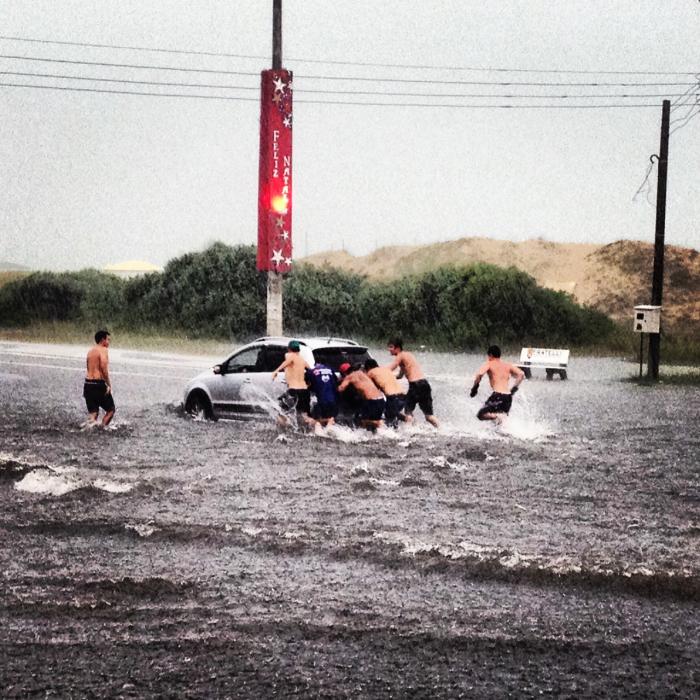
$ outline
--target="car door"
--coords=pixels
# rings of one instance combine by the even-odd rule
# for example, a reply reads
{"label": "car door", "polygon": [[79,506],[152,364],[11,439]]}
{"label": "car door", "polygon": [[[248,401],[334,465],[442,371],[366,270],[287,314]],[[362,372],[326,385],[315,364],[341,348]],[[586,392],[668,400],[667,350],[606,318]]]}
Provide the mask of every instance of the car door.
{"label": "car door", "polygon": [[245,410],[253,412],[270,412],[276,408],[276,400],[287,388],[283,373],[280,373],[275,381],[272,380],[272,373],[281,365],[285,358],[286,350],[285,346],[267,345],[261,348],[257,356],[255,371],[249,373],[242,387],[240,397],[241,404],[246,406]]}
{"label": "car door", "polygon": [[256,364],[262,345],[246,347],[234,354],[225,362],[221,366],[221,373],[216,375],[210,386],[213,408],[218,413],[246,411],[241,405],[242,401],[241,396],[245,386],[252,381],[251,377],[256,373]]}

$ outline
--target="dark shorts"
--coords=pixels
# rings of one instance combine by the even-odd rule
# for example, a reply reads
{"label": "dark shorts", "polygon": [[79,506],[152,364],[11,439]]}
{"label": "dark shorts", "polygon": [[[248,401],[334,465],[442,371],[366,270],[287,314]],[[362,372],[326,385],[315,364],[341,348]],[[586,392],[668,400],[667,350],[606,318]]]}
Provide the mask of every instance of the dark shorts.
{"label": "dark shorts", "polygon": [[412,414],[417,404],[425,415],[433,415],[433,407],[431,389],[430,385],[427,380],[422,379],[414,382],[409,382],[409,388],[406,396],[405,409],[407,414]]}
{"label": "dark shorts", "polygon": [[86,379],[84,384],[83,395],[87,407],[88,413],[97,413],[101,407],[106,412],[115,411],[115,406],[112,394],[107,392],[107,386],[105,380],[92,380]]}
{"label": "dark shorts", "polygon": [[383,399],[367,400],[363,401],[357,414],[356,418],[361,421],[365,420],[374,421],[378,421],[382,419],[385,407],[385,400]]}
{"label": "dark shorts", "polygon": [[483,406],[476,415],[481,419],[484,414],[489,413],[501,413],[508,414],[510,410],[512,402],[512,395],[494,392],[489,397]]}
{"label": "dark shorts", "polygon": [[310,411],[310,391],[307,389],[288,389],[279,400],[280,406],[285,410],[290,411],[295,409],[297,413],[304,413],[308,414]]}
{"label": "dark shorts", "polygon": [[338,413],[338,403],[324,403],[318,402],[314,407],[312,413],[312,417],[318,420],[321,419],[328,419],[337,417]]}
{"label": "dark shorts", "polygon": [[395,427],[398,425],[399,415],[405,406],[406,398],[404,394],[386,395],[385,419],[387,424]]}

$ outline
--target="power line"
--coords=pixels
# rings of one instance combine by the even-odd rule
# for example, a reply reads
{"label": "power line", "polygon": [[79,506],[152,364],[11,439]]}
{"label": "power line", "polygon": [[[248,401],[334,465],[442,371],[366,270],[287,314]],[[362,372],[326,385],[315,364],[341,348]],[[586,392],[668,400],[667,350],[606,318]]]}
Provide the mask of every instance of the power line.
{"label": "power line", "polygon": [[[295,100],[296,104],[336,105],[351,106],[394,107],[441,108],[476,109],[600,109],[623,108],[658,108],[658,103],[573,105],[512,105],[506,104],[492,105],[428,103],[388,102],[358,102],[330,100],[302,100]],[[129,95],[155,97],[182,98],[256,102],[259,102],[258,98],[250,98],[218,95],[209,95],[177,93],[140,92],[132,91],[47,85],[12,83],[0,83],[0,87],[7,87],[109,94]]]}
{"label": "power line", "polygon": [[259,77],[259,72],[221,70],[198,68],[175,67],[169,66],[160,66],[120,63],[88,61],[34,57],[11,55],[0,55],[1,59],[20,60],[77,65],[89,65],[103,67],[112,67],[168,71],[185,72],[204,73],[228,75],[238,75]]}
{"label": "power line", "polygon": [[139,46],[68,41],[30,38],[0,35],[0,40],[5,40],[31,43],[73,46],[91,48],[103,48],[123,50],[151,52],[160,53],[216,57],[237,58],[263,60],[268,57],[254,55],[238,54],[219,52],[215,52],[196,50],[186,50]]}
{"label": "power line", "polygon": [[[695,86],[696,82],[631,82],[627,83],[603,82],[557,82],[535,81],[469,81],[429,79],[391,78],[297,74],[296,78],[301,78],[309,80],[346,81],[394,83],[457,85],[483,86],[488,85],[505,87],[517,85],[528,86],[565,87],[571,86],[588,87],[652,87]],[[138,64],[103,62],[9,55],[1,54],[0,58],[12,60],[19,60],[77,65],[89,65],[103,67],[112,67],[196,73],[202,73],[226,75],[260,76],[255,72],[212,69],[146,65]]]}
{"label": "power line", "polygon": [[[677,131],[683,128],[693,119],[700,114],[700,105],[697,105],[694,111],[689,112],[682,121],[670,131],[669,136],[673,134]],[[680,120],[676,120],[677,123]]]}
{"label": "power line", "polygon": [[80,88],[76,87],[11,83],[0,83],[0,87],[28,88],[91,93],[145,96],[159,97],[223,100],[259,102],[259,99],[255,98],[193,94],[179,93],[135,92],[135,91],[101,89],[93,88]]}
{"label": "power line", "polygon": [[690,98],[694,95],[697,100],[698,92],[700,89],[700,74],[699,74],[697,83],[686,90],[671,103],[671,112],[673,112],[686,104]]}
{"label": "power line", "polygon": [[[465,97],[476,98],[525,99],[591,99],[614,98],[632,99],[637,98],[656,98],[681,97],[687,95],[687,92],[678,94],[658,93],[614,93],[592,94],[535,94],[531,93],[519,94],[479,93],[437,93],[391,92],[340,90],[317,90],[296,87],[294,91],[297,94],[325,94],[332,95],[337,94],[367,96],[446,98],[460,98]],[[143,85],[210,89],[245,90],[260,90],[259,86],[228,85],[205,83],[189,83],[165,81],[152,81],[117,78],[109,78],[47,73],[11,71],[0,71],[0,75],[9,75],[23,77],[36,77],[56,79],[130,84]]]}
{"label": "power line", "polygon": [[[543,69],[457,66],[420,64],[407,64],[361,61],[345,61],[326,59],[313,59],[294,57],[288,57],[289,61],[327,65],[341,65],[409,69],[481,72],[503,72],[526,73],[624,75],[695,75],[696,71],[660,71],[638,70],[597,70],[575,69]],[[74,46],[92,48],[102,48],[186,55],[263,60],[267,60],[267,56],[195,50],[186,50],[139,46],[39,39],[33,38],[0,35],[0,39],[21,42]]]}
{"label": "power line", "polygon": [[647,203],[652,204],[649,202],[650,186],[651,188],[650,180],[650,176],[655,164],[658,160],[658,156],[652,155],[649,159],[649,164],[642,182],[632,198],[632,201],[635,201],[646,185],[646,195]]}
{"label": "power line", "polygon": [[118,83],[159,86],[166,86],[209,89],[213,88],[224,89],[249,90],[260,91],[260,86],[246,86],[199,83],[190,83],[159,81],[153,81],[113,78],[92,77],[60,74],[43,73],[8,71],[0,71],[0,75],[8,75],[26,77],[36,77],[58,79]]}

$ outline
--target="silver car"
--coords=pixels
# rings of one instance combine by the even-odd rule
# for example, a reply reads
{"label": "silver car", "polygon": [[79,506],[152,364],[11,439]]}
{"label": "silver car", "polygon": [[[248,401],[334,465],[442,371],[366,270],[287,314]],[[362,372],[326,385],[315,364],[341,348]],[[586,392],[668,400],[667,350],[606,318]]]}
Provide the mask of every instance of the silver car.
{"label": "silver car", "polygon": [[[250,418],[264,414],[271,414],[277,410],[279,398],[287,389],[283,374],[278,375],[277,380],[272,381],[272,373],[284,360],[290,337],[262,337],[238,349],[226,360],[192,379],[187,385],[184,392],[184,407],[189,414],[205,418],[213,419],[229,417]],[[349,339],[327,338],[294,338],[300,342],[300,353],[311,367],[318,361],[338,372],[340,365],[348,361],[351,365],[362,363],[370,357],[366,348]],[[341,413],[349,414],[354,408],[349,402],[342,402]]]}

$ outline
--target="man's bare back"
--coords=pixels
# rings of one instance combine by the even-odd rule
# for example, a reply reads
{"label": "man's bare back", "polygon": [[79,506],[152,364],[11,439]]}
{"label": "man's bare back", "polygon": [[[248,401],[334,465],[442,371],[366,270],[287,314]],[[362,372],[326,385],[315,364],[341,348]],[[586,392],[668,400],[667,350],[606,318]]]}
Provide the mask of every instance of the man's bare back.
{"label": "man's bare back", "polygon": [[347,375],[337,389],[342,392],[349,386],[353,386],[361,397],[366,400],[372,400],[383,399],[382,393],[375,384],[365,372],[361,370],[357,370]]}
{"label": "man's bare back", "polygon": [[404,394],[404,390],[391,369],[387,367],[376,367],[367,371],[367,375],[386,396],[390,396]]}
{"label": "man's bare back", "polygon": [[95,345],[88,351],[86,361],[86,379],[93,380],[103,380],[111,390],[111,383],[109,378],[108,363],[108,348],[102,345]]}
{"label": "man's bare back", "polygon": [[286,383],[289,389],[306,389],[305,370],[310,367],[299,352],[290,351],[285,354],[285,360],[273,373],[273,381],[280,371],[284,370]]}
{"label": "man's bare back", "polygon": [[105,330],[100,330],[95,335],[95,345],[88,351],[86,359],[86,374],[83,393],[88,411],[89,419],[86,427],[96,426],[100,408],[105,411],[101,425],[107,428],[115,412],[109,368],[108,348],[110,344],[110,334]]}
{"label": "man's bare back", "polygon": [[433,412],[432,390],[418,362],[412,353],[403,350],[403,341],[399,338],[393,338],[387,345],[389,352],[394,358],[388,369],[393,372],[397,368],[401,369],[397,378],[406,377],[409,383],[404,411],[405,419],[409,422],[413,420],[412,415],[416,405],[420,406],[428,422],[435,427],[439,427],[439,423]]}
{"label": "man's bare back", "polygon": [[[512,398],[525,375],[521,369],[500,359],[501,351],[498,346],[493,345],[488,348],[486,363],[480,367],[474,377],[474,383],[470,392],[470,397],[476,397],[481,379],[484,375],[488,375],[493,392],[476,415],[481,420],[493,420],[501,423],[508,414],[511,408]],[[510,387],[510,380],[513,376],[515,380],[512,387]]]}
{"label": "man's bare back", "polygon": [[516,378],[524,376],[523,371],[509,363],[503,361],[499,358],[490,358],[477,372],[474,379],[475,382],[481,381],[481,376],[488,375],[491,387],[496,392],[505,394],[510,392],[510,388],[509,384],[511,375]]}

